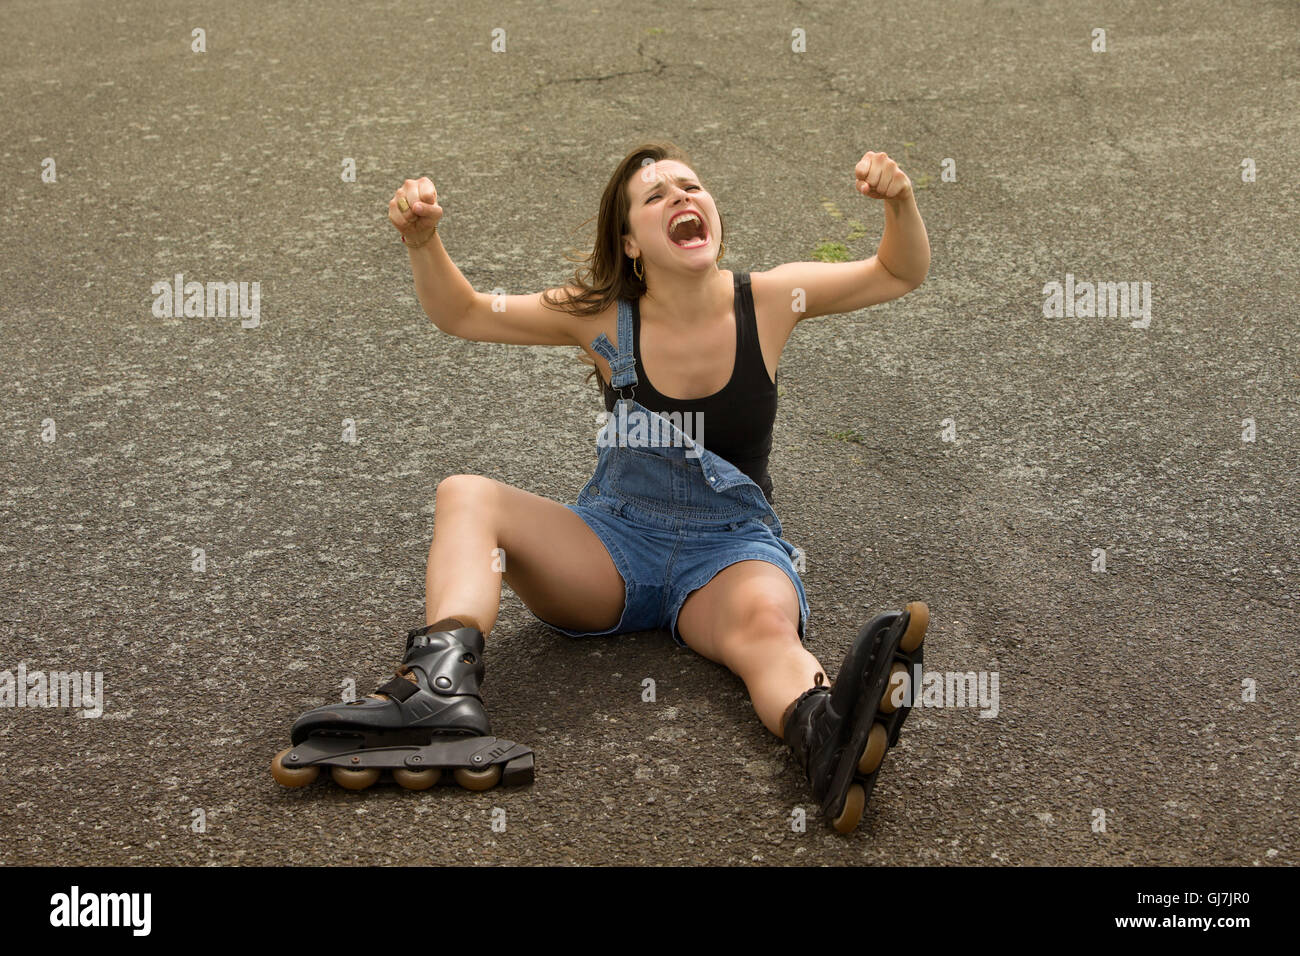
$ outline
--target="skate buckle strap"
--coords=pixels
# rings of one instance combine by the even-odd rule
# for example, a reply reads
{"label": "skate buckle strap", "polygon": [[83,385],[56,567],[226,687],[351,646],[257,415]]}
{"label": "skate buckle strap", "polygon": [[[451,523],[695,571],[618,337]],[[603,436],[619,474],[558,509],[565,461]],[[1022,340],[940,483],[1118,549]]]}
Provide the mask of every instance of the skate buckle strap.
{"label": "skate buckle strap", "polygon": [[419,640],[422,638],[427,638],[428,635],[439,632],[444,629],[437,628],[435,625],[428,625],[418,629],[414,629],[408,632],[406,644],[406,650],[408,653],[416,646],[423,646],[430,642],[426,640]]}
{"label": "skate buckle strap", "polygon": [[410,681],[400,675],[393,678],[377,689],[376,693],[385,694],[399,701],[403,702],[417,692],[418,687]]}
{"label": "skate buckle strap", "polygon": [[438,627],[435,623],[409,632],[406,643],[406,651],[408,655],[415,649],[438,644],[439,640],[434,635],[448,635],[443,641],[449,640],[473,650],[479,649],[483,642],[483,634],[478,628],[466,625],[458,628]]}

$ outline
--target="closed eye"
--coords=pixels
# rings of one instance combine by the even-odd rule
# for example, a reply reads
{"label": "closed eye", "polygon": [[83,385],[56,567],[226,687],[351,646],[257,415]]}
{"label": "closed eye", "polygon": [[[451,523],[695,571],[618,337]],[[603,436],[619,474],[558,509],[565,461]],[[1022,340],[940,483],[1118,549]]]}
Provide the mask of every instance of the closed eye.
{"label": "closed eye", "polygon": [[[661,198],[659,193],[655,193],[646,199],[646,204],[658,198]],[[694,189],[698,190],[703,188],[697,185],[692,185],[684,187],[687,191]]]}

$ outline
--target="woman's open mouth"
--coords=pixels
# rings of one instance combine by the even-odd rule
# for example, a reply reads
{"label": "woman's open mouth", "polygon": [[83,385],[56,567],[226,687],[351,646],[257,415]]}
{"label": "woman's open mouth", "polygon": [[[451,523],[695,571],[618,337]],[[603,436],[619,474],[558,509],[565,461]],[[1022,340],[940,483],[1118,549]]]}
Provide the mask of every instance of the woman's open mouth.
{"label": "woman's open mouth", "polygon": [[708,244],[709,238],[706,224],[700,215],[692,211],[687,211],[678,214],[671,219],[667,229],[668,237],[672,243],[681,248],[688,249],[697,248]]}

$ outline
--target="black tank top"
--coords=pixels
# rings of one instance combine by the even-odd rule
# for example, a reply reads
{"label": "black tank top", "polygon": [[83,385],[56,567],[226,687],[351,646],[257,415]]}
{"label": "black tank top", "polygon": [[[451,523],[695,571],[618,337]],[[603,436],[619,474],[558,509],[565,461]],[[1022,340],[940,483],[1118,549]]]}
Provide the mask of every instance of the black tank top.
{"label": "black tank top", "polygon": [[[768,376],[761,351],[749,273],[733,273],[735,285],[734,304],[736,343],[733,372],[730,380],[720,391],[705,397],[685,400],[666,397],[654,388],[645,372],[641,357],[639,300],[632,300],[635,367],[637,382],[633,396],[637,402],[656,413],[703,413],[704,431],[702,442],[705,448],[736,466],[762,489],[769,502],[773,502],[773,489],[768,467],[777,402],[777,387]],[[612,412],[619,394],[600,377],[607,411]]]}

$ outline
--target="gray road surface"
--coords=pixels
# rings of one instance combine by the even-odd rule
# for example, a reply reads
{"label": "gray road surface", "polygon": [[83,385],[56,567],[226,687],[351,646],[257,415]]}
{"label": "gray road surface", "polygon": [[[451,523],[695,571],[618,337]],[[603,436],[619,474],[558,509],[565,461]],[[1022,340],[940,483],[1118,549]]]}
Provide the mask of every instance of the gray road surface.
{"label": "gray road surface", "polygon": [[[1297,464],[1297,119],[1300,12],[1294,2],[789,4],[457,3],[178,4],[128,0],[4,4],[1,159],[0,669],[102,672],[105,713],[92,720],[65,708],[0,710],[0,862],[8,864],[316,863],[1295,864],[1300,494]],[[384,204],[404,177],[430,174],[444,194],[446,247],[475,288],[531,292],[562,282],[613,165],[635,144],[664,136],[689,149],[728,220],[726,268],[759,272],[841,240],[855,259],[873,254],[882,207],[853,193],[852,167],[868,148],[889,151],[912,174],[934,253],[929,280],[903,301],[800,325],[784,354],[772,470],[786,536],[805,551],[811,649],[831,666],[868,616],[919,597],[934,609],[926,664],[940,671],[998,673],[997,716],[957,706],[914,711],[853,837],[826,830],[785,747],[757,723],[738,678],[656,633],[574,642],[540,625],[508,588],[489,649],[485,697],[497,732],[536,748],[537,783],[520,791],[280,789],[266,770],[295,716],[355,681],[363,694],[398,663],[404,631],[419,624],[437,481],[467,471],[571,502],[593,469],[596,398],[573,349],[504,347],[449,338],[424,319]],[[188,280],[260,282],[260,326],[229,317],[155,318],[151,285],[180,273]],[[1076,280],[1151,283],[1149,327],[1120,316],[1044,318],[1044,286]]]}

